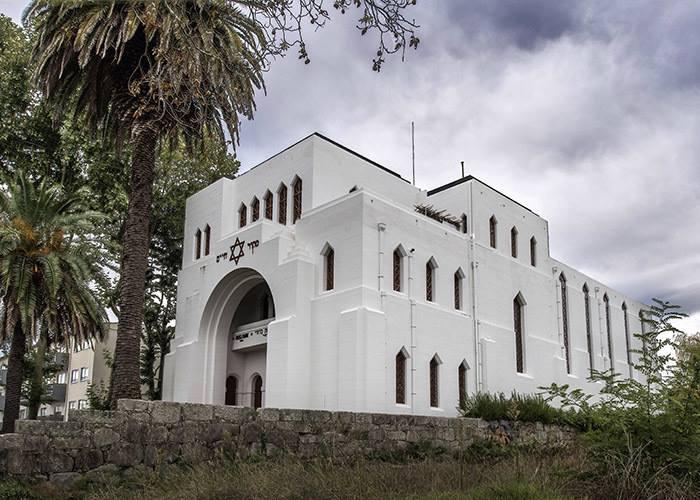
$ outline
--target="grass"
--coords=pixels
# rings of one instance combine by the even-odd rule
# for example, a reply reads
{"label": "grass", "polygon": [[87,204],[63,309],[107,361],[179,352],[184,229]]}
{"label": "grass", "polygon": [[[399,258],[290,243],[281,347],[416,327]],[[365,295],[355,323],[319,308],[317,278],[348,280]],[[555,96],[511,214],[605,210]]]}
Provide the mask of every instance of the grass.
{"label": "grass", "polygon": [[[73,492],[63,498],[103,500],[134,498],[141,500],[160,499],[305,499],[385,499],[398,498],[421,499],[463,499],[467,500],[500,499],[526,500],[533,499],[562,499],[577,498],[570,471],[576,468],[580,462],[572,450],[538,450],[482,444],[461,455],[461,461],[448,454],[436,453],[421,459],[411,457],[396,461],[366,459],[348,463],[332,463],[326,460],[302,461],[294,458],[241,460],[199,464],[189,467],[173,466],[157,471],[133,470],[125,474],[104,475],[78,484]],[[26,490],[31,496],[3,496],[0,489],[0,498],[57,498],[58,492],[45,485]]]}
{"label": "grass", "polygon": [[584,426],[583,417],[572,410],[564,410],[551,406],[540,394],[520,394],[513,392],[509,397],[502,393],[477,393],[466,398],[460,409],[462,415],[466,417],[477,417],[489,421],[505,420],[527,422],[539,422],[545,424],[564,424],[579,427]]}

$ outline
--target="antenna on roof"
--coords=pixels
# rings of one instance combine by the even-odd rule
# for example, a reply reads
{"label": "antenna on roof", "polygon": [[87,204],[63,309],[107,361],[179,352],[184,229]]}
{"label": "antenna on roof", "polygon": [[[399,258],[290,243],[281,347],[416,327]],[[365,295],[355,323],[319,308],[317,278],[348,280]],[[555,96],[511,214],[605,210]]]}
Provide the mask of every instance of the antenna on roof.
{"label": "antenna on roof", "polygon": [[414,123],[412,120],[411,125],[411,129],[412,151],[412,183],[415,187],[416,182],[415,181],[415,130]]}
{"label": "antenna on roof", "polygon": [[462,178],[466,177],[465,176],[464,165],[464,161],[461,161],[461,168]]}

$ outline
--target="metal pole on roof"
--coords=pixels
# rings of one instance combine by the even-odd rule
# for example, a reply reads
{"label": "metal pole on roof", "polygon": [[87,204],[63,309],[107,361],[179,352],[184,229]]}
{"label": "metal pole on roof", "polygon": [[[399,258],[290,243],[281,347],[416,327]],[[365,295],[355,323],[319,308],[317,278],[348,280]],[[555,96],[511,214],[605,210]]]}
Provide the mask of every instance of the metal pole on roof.
{"label": "metal pole on roof", "polygon": [[414,123],[412,120],[411,124],[412,154],[412,175],[413,185],[415,186],[416,182],[415,181],[415,130]]}

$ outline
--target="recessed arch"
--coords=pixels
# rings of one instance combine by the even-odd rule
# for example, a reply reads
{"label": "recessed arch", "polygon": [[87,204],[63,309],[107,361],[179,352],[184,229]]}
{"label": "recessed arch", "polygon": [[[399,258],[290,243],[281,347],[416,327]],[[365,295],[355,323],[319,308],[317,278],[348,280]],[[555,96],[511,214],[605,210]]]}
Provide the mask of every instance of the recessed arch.
{"label": "recessed arch", "polygon": [[259,373],[256,373],[251,376],[250,381],[250,389],[251,399],[250,406],[255,409],[262,408],[263,404],[264,385],[263,378]]}
{"label": "recessed arch", "polygon": [[611,317],[610,301],[607,293],[604,293],[603,299],[605,310],[605,318],[608,348],[609,366],[610,370],[614,370],[614,358],[613,339]]}
{"label": "recessed arch", "polygon": [[589,362],[589,371],[592,375],[594,368],[594,356],[593,349],[592,328],[591,322],[590,301],[590,296],[588,284],[584,283],[582,291],[584,298],[584,307],[585,323],[587,346]]}
{"label": "recessed arch", "polygon": [[278,202],[278,223],[285,225],[287,224],[288,191],[287,184],[281,183],[277,190]]}
{"label": "recessed arch", "polygon": [[434,257],[430,257],[426,263],[425,268],[425,293],[426,301],[431,302],[435,302],[436,278],[436,271],[438,267],[437,262]]}
{"label": "recessed arch", "polygon": [[511,255],[514,259],[518,257],[518,231],[515,225],[511,229],[510,233],[511,243]]}
{"label": "recessed arch", "polygon": [[464,310],[464,305],[463,301],[464,295],[463,291],[464,287],[463,283],[466,275],[460,266],[455,272],[453,276],[453,290],[454,308],[457,310]]}
{"label": "recessed arch", "polygon": [[532,267],[536,267],[537,263],[537,241],[534,235],[530,239],[530,263]]}
{"label": "recessed arch", "polygon": [[302,180],[299,176],[295,176],[292,185],[292,223],[294,224],[300,218],[302,214],[303,198],[303,187]]}
{"label": "recessed arch", "polygon": [[260,202],[256,195],[252,200],[251,203],[251,222],[254,222],[260,219]]}
{"label": "recessed arch", "polygon": [[197,260],[201,258],[202,242],[202,231],[198,228],[196,229],[194,240],[194,252],[195,260]]}
{"label": "recessed arch", "polygon": [[404,345],[397,353],[395,357],[395,400],[396,404],[406,404],[407,382],[407,371],[406,367],[407,361],[410,357]]}
{"label": "recessed arch", "polygon": [[[222,278],[207,299],[199,326],[199,341],[204,353],[202,392],[202,402],[213,404],[221,404],[225,403],[226,387],[226,380],[229,375],[237,374],[239,383],[238,390],[239,396],[250,391],[247,386],[241,384],[249,378],[243,373],[239,373],[238,356],[250,352],[266,352],[266,342],[242,349],[233,349],[236,332],[247,329],[247,325],[253,324],[257,329],[264,328],[267,332],[267,325],[274,321],[275,307],[275,292],[269,285],[269,281],[259,272],[250,268],[241,267],[232,271]],[[263,371],[257,370],[264,378],[264,365],[267,354],[263,354],[261,359]],[[261,294],[269,294],[269,300],[265,301],[260,299]],[[248,404],[247,400],[239,397],[238,404]],[[271,303],[271,307],[261,307]]]}
{"label": "recessed arch", "polygon": [[264,210],[264,217],[269,220],[273,220],[273,216],[274,200],[273,193],[268,189],[265,194],[263,198]]}
{"label": "recessed arch", "polygon": [[211,246],[211,228],[208,224],[205,226],[204,235],[204,255],[207,256],[210,254]]}
{"label": "recessed arch", "polygon": [[434,408],[439,408],[440,404],[440,374],[439,372],[442,361],[436,352],[431,359],[429,365],[429,394],[430,406]]}
{"label": "recessed arch", "polygon": [[498,222],[496,216],[492,215],[489,220],[489,241],[490,247],[496,249],[497,247],[497,230]]}
{"label": "recessed arch", "polygon": [[334,289],[335,281],[335,252],[333,247],[326,241],[321,251],[321,255],[323,259],[323,290],[329,291]]}
{"label": "recessed arch", "polygon": [[467,373],[470,368],[468,363],[464,358],[458,366],[458,396],[459,406],[463,407],[466,402],[467,394]]}
{"label": "recessed arch", "polygon": [[561,303],[562,330],[564,353],[567,373],[571,373],[571,365],[569,321],[568,300],[568,294],[567,281],[564,272],[559,273],[559,283]]}
{"label": "recessed arch", "polygon": [[513,300],[514,335],[515,339],[515,351],[516,371],[519,373],[525,373],[526,368],[525,357],[525,349],[524,310],[526,303],[522,293],[518,292]]}
{"label": "recessed arch", "polygon": [[392,254],[392,287],[394,291],[401,292],[405,290],[405,282],[404,278],[405,274],[405,259],[408,255],[403,245],[399,244],[394,250]]}
{"label": "recessed arch", "polygon": [[241,203],[241,204],[238,211],[239,217],[239,228],[244,228],[247,224],[247,207],[245,203]]}

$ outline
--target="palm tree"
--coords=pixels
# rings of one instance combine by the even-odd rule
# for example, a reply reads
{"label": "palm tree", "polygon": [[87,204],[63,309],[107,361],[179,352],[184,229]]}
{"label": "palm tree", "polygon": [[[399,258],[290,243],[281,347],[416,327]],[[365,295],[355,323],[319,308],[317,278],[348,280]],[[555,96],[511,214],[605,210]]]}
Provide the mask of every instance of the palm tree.
{"label": "palm tree", "polygon": [[91,128],[119,146],[128,141],[132,152],[129,202],[124,231],[120,278],[119,321],[111,386],[112,406],[120,398],[140,398],[139,356],[144,312],[144,286],[146,278],[155,158],[158,145],[172,146],[178,137],[193,145],[207,138],[224,139],[224,130],[237,141],[240,115],[252,118],[255,91],[263,87],[265,33],[254,19],[244,14],[229,0],[126,0],[77,1],[33,0],[25,17],[37,30],[35,53],[38,64],[35,77],[45,97],[60,112],[72,111],[75,116],[84,118]]}
{"label": "palm tree", "polygon": [[19,412],[25,353],[29,342],[35,340],[43,327],[50,330],[67,343],[81,342],[104,335],[106,318],[104,309],[96,302],[91,284],[102,279],[102,262],[100,248],[91,239],[95,233],[94,224],[99,218],[98,213],[82,211],[78,198],[65,196],[60,187],[41,182],[36,186],[20,172],[5,191],[0,191],[0,340],[11,338],[6,385],[6,398],[2,432],[13,432]]}

